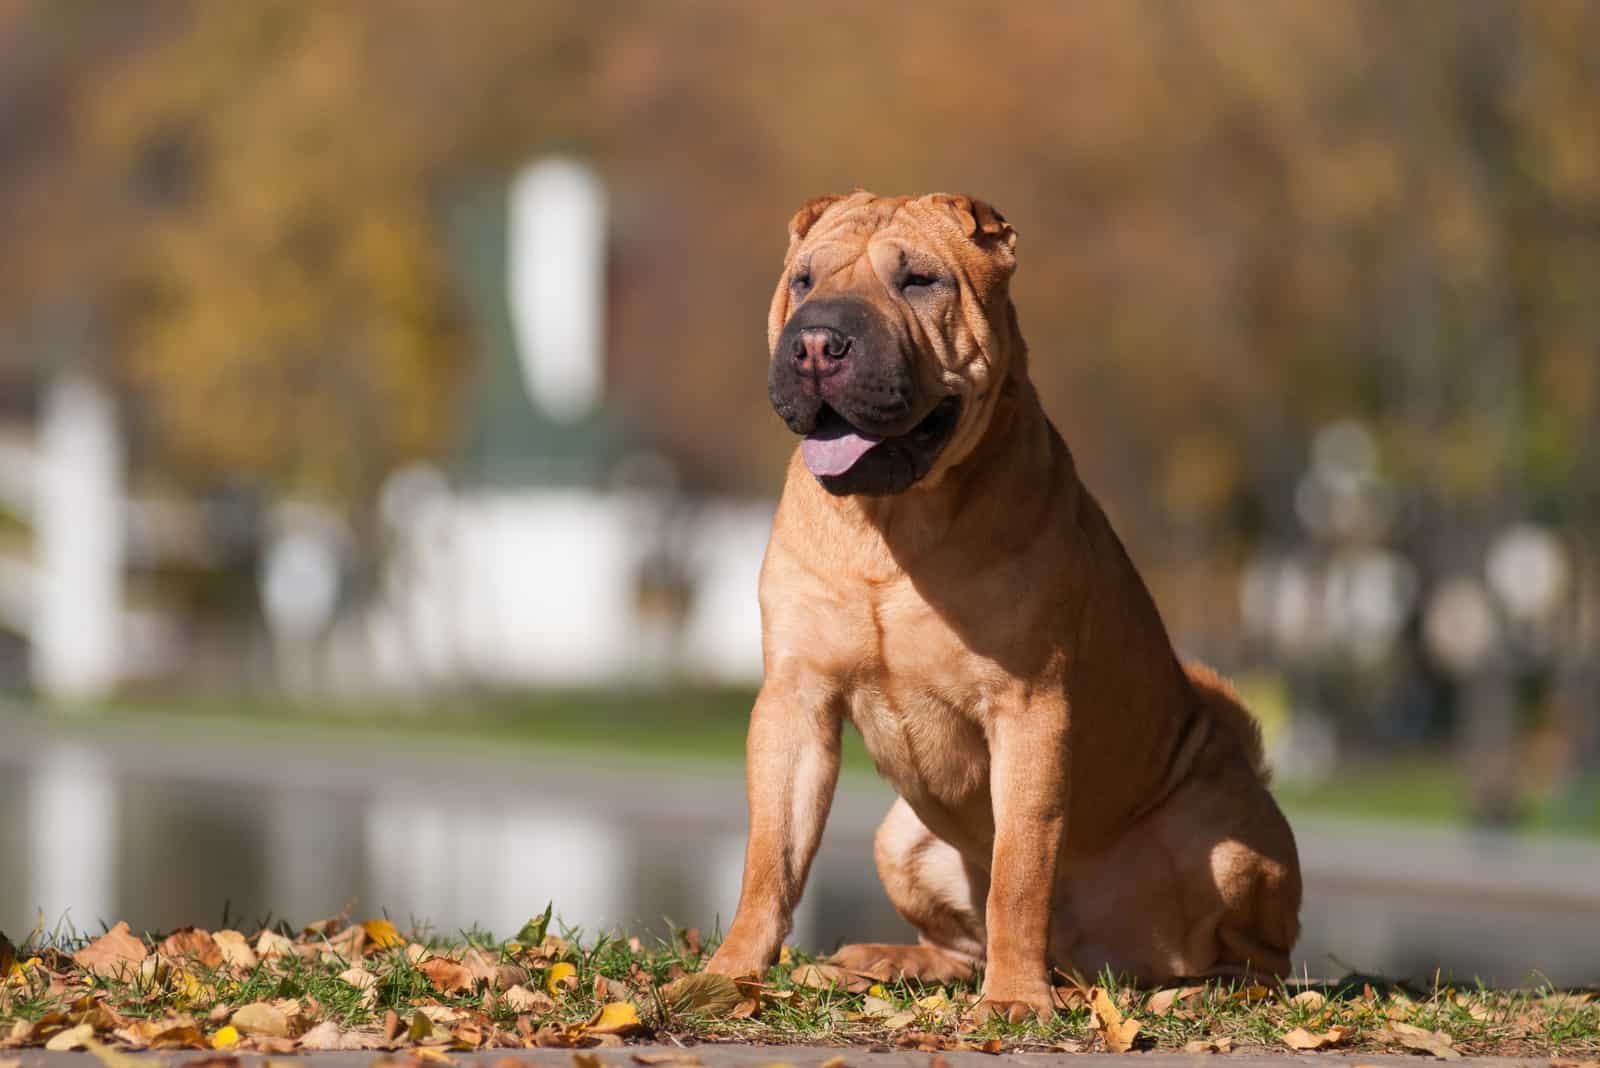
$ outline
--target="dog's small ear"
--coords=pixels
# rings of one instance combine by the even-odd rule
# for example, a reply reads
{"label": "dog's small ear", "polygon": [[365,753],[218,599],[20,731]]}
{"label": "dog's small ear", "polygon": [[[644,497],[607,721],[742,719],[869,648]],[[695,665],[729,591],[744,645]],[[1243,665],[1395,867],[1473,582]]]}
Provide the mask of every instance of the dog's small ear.
{"label": "dog's small ear", "polygon": [[835,203],[846,198],[841,194],[829,194],[812,198],[791,218],[788,228],[791,248],[804,238],[821,216]]}
{"label": "dog's small ear", "polygon": [[1008,253],[1014,253],[1018,234],[1001,212],[982,200],[963,195],[936,194],[931,199],[953,213],[968,236],[981,246],[1002,249]]}

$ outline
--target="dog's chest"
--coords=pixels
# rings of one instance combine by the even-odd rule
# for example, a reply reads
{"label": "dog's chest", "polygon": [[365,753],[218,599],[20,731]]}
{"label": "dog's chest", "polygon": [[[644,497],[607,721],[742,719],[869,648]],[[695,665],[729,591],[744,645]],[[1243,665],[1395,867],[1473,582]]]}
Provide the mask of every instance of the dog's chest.
{"label": "dog's chest", "polygon": [[915,807],[934,806],[957,807],[988,787],[988,746],[984,727],[990,703],[992,666],[978,658],[933,615],[921,610],[913,598],[888,598],[874,605],[875,637],[847,689],[848,710],[881,774]]}

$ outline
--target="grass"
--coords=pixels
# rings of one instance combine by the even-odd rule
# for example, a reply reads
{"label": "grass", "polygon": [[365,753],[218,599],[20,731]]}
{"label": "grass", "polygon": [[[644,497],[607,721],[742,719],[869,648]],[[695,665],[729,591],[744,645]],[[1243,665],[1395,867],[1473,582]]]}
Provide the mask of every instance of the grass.
{"label": "grass", "polygon": [[[1334,984],[1247,985],[1216,982],[1162,992],[1136,989],[1106,974],[1092,984],[1059,977],[1062,1008],[1051,1020],[1012,1024],[972,1019],[973,983],[938,986],[812,968],[810,959],[791,950],[756,984],[694,979],[711,949],[692,931],[647,945],[636,939],[551,934],[548,910],[508,940],[480,931],[401,937],[384,921],[252,934],[255,960],[219,960],[213,950],[227,937],[190,934],[170,942],[115,933],[97,941],[67,931],[17,948],[0,941],[0,1049],[44,1045],[254,1049],[422,1047],[436,1060],[453,1050],[611,1044],[625,1041],[793,1043],[931,1049],[1095,1050],[1107,1046],[1107,1015],[1138,1023],[1134,1049],[1278,1049],[1319,1036],[1341,1051],[1445,1050],[1468,1054],[1593,1057],[1600,1053],[1600,1004],[1592,993],[1553,990],[1498,991],[1439,982],[1424,990],[1358,977]],[[263,1017],[284,1027],[251,1031]],[[106,946],[123,955],[107,966]]]}

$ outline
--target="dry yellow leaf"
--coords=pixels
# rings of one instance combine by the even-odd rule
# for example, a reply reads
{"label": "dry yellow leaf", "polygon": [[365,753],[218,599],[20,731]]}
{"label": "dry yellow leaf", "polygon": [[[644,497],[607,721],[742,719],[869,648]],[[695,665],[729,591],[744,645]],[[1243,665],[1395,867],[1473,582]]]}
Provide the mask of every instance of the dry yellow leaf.
{"label": "dry yellow leaf", "polygon": [[87,1048],[86,1043],[93,1040],[94,1030],[92,1024],[81,1024],[59,1032],[47,1041],[44,1048],[49,1051],[67,1051]]}
{"label": "dry yellow leaf", "polygon": [[211,1044],[214,1049],[227,1049],[237,1044],[241,1040],[241,1035],[238,1029],[230,1024],[219,1029],[211,1038]]}
{"label": "dry yellow leaf", "polygon": [[1091,1021],[1109,1052],[1124,1053],[1131,1050],[1140,1028],[1138,1021],[1125,1019],[1103,987],[1095,987],[1090,991]]}
{"label": "dry yellow leaf", "polygon": [[551,965],[545,977],[545,988],[552,996],[559,996],[565,991],[575,988],[577,984],[577,971],[574,965],[568,962],[558,962]]}
{"label": "dry yellow leaf", "polygon": [[360,925],[364,932],[368,941],[375,949],[386,949],[406,943],[390,920],[380,918],[366,921]]}
{"label": "dry yellow leaf", "polygon": [[637,1009],[632,1002],[618,1001],[603,1005],[585,1027],[589,1033],[600,1035],[627,1035],[643,1028],[643,1024],[639,1017]]}

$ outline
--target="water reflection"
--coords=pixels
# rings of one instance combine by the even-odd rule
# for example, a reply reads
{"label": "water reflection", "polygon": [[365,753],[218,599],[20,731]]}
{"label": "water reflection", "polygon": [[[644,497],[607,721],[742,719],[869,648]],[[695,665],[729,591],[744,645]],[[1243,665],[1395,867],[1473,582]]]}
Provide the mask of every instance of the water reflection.
{"label": "water reflection", "polygon": [[[0,927],[15,938],[31,929],[40,908],[49,926],[65,912],[81,928],[126,918],[136,929],[163,930],[186,924],[250,926],[273,915],[299,924],[337,913],[353,900],[362,917],[385,911],[403,926],[424,919],[443,934],[474,925],[505,936],[553,900],[566,922],[586,928],[665,932],[669,921],[710,930],[731,916],[737,897],[744,825],[742,781],[728,766],[662,768],[612,759],[496,752],[441,754],[384,743],[300,744],[284,739],[164,735],[114,726],[67,730],[32,719],[0,719]],[[1600,981],[1600,845],[1297,821],[1308,890],[1299,958],[1315,977],[1357,969],[1430,979],[1436,968],[1510,985],[1542,976],[1563,984]],[[884,899],[871,864],[871,833],[891,795],[877,782],[846,779],[797,922],[796,943],[820,951],[847,939],[899,940],[911,934]]]}

